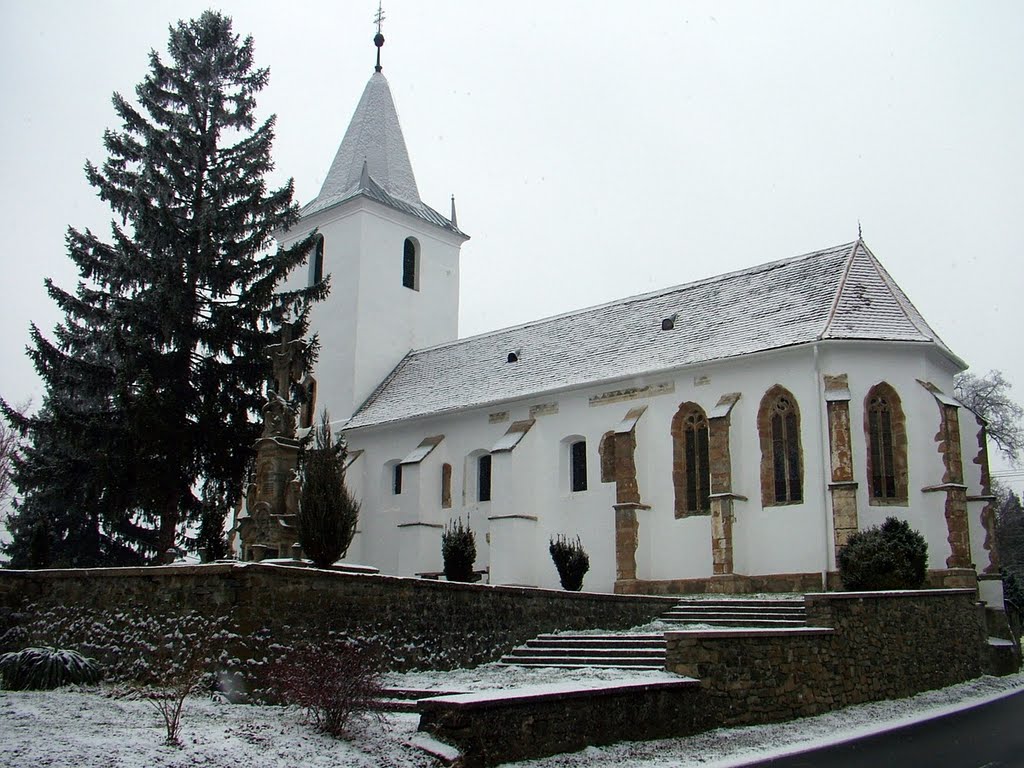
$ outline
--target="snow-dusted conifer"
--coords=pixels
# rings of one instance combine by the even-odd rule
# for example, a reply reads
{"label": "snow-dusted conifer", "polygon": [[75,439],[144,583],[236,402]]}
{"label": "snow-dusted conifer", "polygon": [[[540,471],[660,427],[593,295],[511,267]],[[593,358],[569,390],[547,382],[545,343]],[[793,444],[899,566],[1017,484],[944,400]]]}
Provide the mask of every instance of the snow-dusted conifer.
{"label": "snow-dusted conifer", "polygon": [[[278,291],[289,272],[306,259],[314,234],[286,250],[270,251],[273,233],[297,223],[292,184],[268,191],[274,118],[256,124],[255,96],[268,82],[268,70],[253,68],[253,39],[240,40],[227,17],[213,11],[170,27],[167,62],[152,51],[149,73],[136,89],[137,105],[115,93],[113,103],[122,127],[103,136],[108,157],[101,168],[87,162],[86,178],[116,215],[109,242],[88,231],[68,230],[68,252],[82,278],[74,294],[47,281],[48,291],[66,316],[50,341],[33,326],[31,355],[47,389],[48,412],[21,421],[4,403],[5,415],[26,432],[30,445],[48,433],[85,452],[87,491],[63,500],[68,504],[91,505],[105,529],[148,556],[157,556],[180,543],[183,525],[201,518],[202,498],[238,498],[244,467],[259,429],[255,419],[266,374],[265,346],[275,342],[281,322],[293,316],[304,334],[309,304],[327,294],[326,283],[291,292]],[[13,473],[22,496],[38,492],[46,479],[64,471],[60,465]]]}

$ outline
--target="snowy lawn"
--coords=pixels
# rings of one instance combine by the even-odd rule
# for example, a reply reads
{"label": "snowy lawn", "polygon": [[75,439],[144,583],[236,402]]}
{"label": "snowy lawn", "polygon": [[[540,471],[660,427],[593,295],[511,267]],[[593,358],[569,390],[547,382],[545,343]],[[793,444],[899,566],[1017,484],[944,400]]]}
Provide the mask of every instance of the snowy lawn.
{"label": "snowy lawn", "polygon": [[[223,768],[303,765],[312,768],[357,768],[368,767],[415,768],[438,765],[434,759],[406,744],[414,736],[418,718],[415,714],[387,715],[382,724],[370,719],[350,741],[336,741],[312,732],[295,709],[228,704],[199,698],[189,699],[183,717],[182,748],[163,746],[164,730],[158,713],[145,701],[111,698],[100,691],[66,690],[41,693],[0,693],[0,765],[16,768],[28,766],[184,768],[188,766]],[[517,764],[520,768],[569,768],[627,766],[642,768],[737,765],[775,753],[793,751],[941,713],[1024,688],[1024,673],[1001,678],[988,677],[903,700],[861,705],[825,715],[774,725],[718,730],[682,739],[627,743]],[[416,673],[389,677],[388,684],[449,690],[480,690],[499,680],[512,685],[592,680],[648,680],[666,673],[624,673],[618,670],[589,670],[553,673],[549,670],[511,669],[488,665],[482,669],[442,673]]]}

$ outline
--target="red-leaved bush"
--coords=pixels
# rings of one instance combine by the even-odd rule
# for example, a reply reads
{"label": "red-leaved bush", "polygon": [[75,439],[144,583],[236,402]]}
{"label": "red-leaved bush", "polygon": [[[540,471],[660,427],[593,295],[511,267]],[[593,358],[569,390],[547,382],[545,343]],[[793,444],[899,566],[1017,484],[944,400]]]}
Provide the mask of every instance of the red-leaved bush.
{"label": "red-leaved bush", "polygon": [[276,664],[273,671],[276,689],[281,702],[304,708],[308,718],[317,729],[336,737],[343,736],[355,715],[375,712],[382,695],[382,679],[378,657],[373,650],[343,641],[326,647],[299,647]]}

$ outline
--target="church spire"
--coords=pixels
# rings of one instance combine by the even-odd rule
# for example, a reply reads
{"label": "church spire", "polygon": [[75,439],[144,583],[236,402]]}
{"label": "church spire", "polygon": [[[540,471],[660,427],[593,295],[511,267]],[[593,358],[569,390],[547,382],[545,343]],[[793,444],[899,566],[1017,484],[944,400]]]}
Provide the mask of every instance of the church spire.
{"label": "church spire", "polygon": [[373,39],[375,45],[377,49],[375,71],[378,73],[382,72],[381,57],[381,49],[385,41],[382,31],[382,23],[385,18],[382,8],[381,0],[379,0],[378,9],[374,21],[377,26],[377,32]]}

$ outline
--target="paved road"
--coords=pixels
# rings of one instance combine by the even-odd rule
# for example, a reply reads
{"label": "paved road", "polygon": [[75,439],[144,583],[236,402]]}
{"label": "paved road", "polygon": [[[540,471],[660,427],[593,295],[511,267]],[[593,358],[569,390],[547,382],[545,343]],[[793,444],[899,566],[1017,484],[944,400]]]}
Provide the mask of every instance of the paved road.
{"label": "paved road", "polygon": [[878,768],[923,766],[929,768],[1009,768],[1024,767],[1024,691],[977,707],[858,740],[792,756],[773,759],[750,764],[747,768]]}

